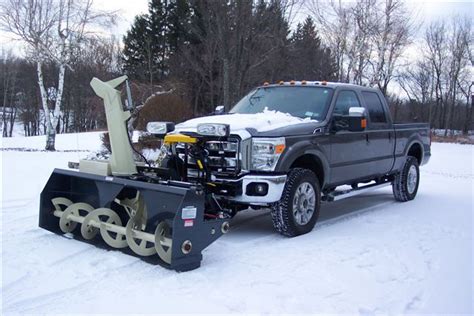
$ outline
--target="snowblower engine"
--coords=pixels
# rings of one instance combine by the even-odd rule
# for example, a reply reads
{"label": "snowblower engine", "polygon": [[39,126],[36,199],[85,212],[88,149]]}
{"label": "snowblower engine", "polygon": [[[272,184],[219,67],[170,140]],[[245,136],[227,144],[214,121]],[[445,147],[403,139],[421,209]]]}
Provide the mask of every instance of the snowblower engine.
{"label": "snowblower engine", "polygon": [[[221,206],[213,195],[233,190],[213,181],[209,166],[209,155],[207,144],[228,138],[228,126],[208,134],[210,126],[200,126],[200,133],[173,133],[174,123],[149,123],[147,129],[163,141],[156,168],[135,162],[126,124],[132,114],[122,106],[120,91],[114,89],[127,80],[126,75],[107,82],[103,82],[96,78],[92,79],[91,85],[97,95],[104,100],[105,109],[111,147],[111,155],[109,160],[81,160],[77,166],[79,170],[55,169],[41,193],[39,226],[50,231],[106,247],[111,247],[178,271],[187,271],[199,267],[202,259],[201,251],[229,230],[229,220],[233,214],[231,210]],[[187,169],[192,165],[194,173]]]}

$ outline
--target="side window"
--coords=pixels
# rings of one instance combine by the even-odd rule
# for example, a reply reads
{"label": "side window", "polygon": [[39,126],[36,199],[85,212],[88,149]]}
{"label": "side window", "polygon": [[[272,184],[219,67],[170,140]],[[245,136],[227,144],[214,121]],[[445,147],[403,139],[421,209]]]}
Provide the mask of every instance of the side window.
{"label": "side window", "polygon": [[383,105],[377,93],[373,92],[361,92],[368,110],[371,123],[387,123],[387,119],[385,113]]}
{"label": "side window", "polygon": [[341,91],[338,95],[334,109],[333,114],[344,115],[348,115],[349,113],[349,108],[352,107],[360,107],[360,104],[355,92],[346,90],[347,91]]}

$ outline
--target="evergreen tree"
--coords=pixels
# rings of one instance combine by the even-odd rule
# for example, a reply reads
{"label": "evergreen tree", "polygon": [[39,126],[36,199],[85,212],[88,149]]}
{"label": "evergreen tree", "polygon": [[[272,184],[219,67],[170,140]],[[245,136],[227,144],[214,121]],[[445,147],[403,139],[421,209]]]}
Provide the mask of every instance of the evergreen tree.
{"label": "evergreen tree", "polygon": [[154,76],[154,60],[153,55],[155,54],[154,50],[153,39],[150,33],[149,22],[149,16],[146,14],[142,15],[136,16],[131,28],[127,33],[123,40],[124,44],[123,55],[123,67],[126,74],[133,79],[141,81],[149,81],[152,85]]}
{"label": "evergreen tree", "polygon": [[321,40],[314,23],[311,17],[307,17],[303,24],[299,23],[291,39],[291,62],[293,65],[292,70],[293,78],[303,80],[335,80],[337,71],[336,63],[329,49],[321,45]]}
{"label": "evergreen tree", "polygon": [[170,53],[173,54],[177,52],[181,47],[182,45],[186,45],[190,41],[189,30],[189,25],[191,22],[191,14],[192,8],[190,3],[186,0],[176,0],[170,2],[168,6],[169,15],[168,16],[168,25],[169,29],[168,34],[168,41]]}
{"label": "evergreen tree", "polygon": [[133,79],[143,82],[148,82],[151,86],[168,77],[170,73],[170,59],[177,51],[182,43],[187,41],[186,32],[190,14],[190,8],[188,2],[184,0],[150,0],[149,5],[148,13],[143,15],[137,16],[131,28],[124,37],[123,64],[124,71]]}

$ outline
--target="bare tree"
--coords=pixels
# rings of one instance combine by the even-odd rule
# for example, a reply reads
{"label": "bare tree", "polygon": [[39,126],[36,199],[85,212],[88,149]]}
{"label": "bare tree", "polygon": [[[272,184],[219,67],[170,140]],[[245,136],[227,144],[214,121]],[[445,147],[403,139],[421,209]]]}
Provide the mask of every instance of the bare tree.
{"label": "bare tree", "polygon": [[[275,60],[275,57],[279,50],[289,45],[289,28],[288,24],[294,16],[293,8],[298,4],[296,0],[254,1],[250,0],[238,1],[192,1],[194,10],[193,18],[197,20],[190,24],[190,33],[196,43],[183,48],[181,54],[193,71],[198,73],[199,81],[196,85],[198,91],[208,91],[211,96],[208,103],[212,108],[218,102],[225,105],[228,109],[248,88],[249,84],[254,85],[250,78],[271,59]],[[195,98],[195,109],[197,109],[197,98]],[[198,97],[202,98],[203,92]],[[277,64],[272,68],[278,68]]]}
{"label": "bare tree", "polygon": [[397,64],[404,50],[410,42],[411,36],[410,28],[412,24],[412,17],[406,9],[402,0],[359,0],[352,2],[312,0],[308,2],[308,7],[321,27],[319,28],[336,58],[339,68],[339,81],[370,85],[379,87],[384,94],[386,94],[388,85],[394,77]]}
{"label": "bare tree", "polygon": [[[101,24],[113,22],[114,13],[95,12],[92,8],[92,0],[6,0],[0,7],[0,26],[6,31],[16,36],[26,44],[29,54],[36,61],[38,81],[45,120],[47,137],[45,150],[55,150],[55,138],[61,114],[61,106],[66,68],[72,69],[70,65],[75,52],[83,40],[90,32],[88,28],[94,24]],[[44,84],[43,65],[47,61],[51,61],[58,66],[58,86],[51,90],[54,94],[53,98],[54,104],[52,110],[49,106],[47,90]]]}
{"label": "bare tree", "polygon": [[431,102],[433,97],[432,92],[432,69],[430,63],[420,60],[412,67],[407,67],[403,73],[398,77],[398,81],[401,87],[404,91],[409,99],[410,100],[414,100],[421,105],[421,117],[424,118],[424,114],[423,107],[427,105],[429,107],[428,112],[428,121],[432,123],[432,109]]}
{"label": "bare tree", "polygon": [[350,7],[346,6],[340,1],[330,0],[332,1],[310,0],[307,4],[308,8],[313,15],[315,19],[319,24],[324,39],[333,53],[335,57],[338,68],[338,81],[343,82],[349,82],[350,65],[348,65],[347,58],[350,45],[350,35],[352,31],[354,23],[353,13]]}
{"label": "bare tree", "polygon": [[[209,12],[215,17],[217,44],[217,52],[222,62],[223,102],[228,111],[232,103],[242,96],[245,81],[246,83],[250,72],[267,61],[275,51],[288,43],[286,29],[279,29],[281,23],[287,24],[293,17],[293,8],[298,2],[294,0],[275,0],[264,6],[255,6],[252,0],[241,1],[219,2],[219,4],[213,2]],[[284,21],[279,20],[283,15]]]}
{"label": "bare tree", "polygon": [[425,58],[429,61],[432,67],[432,71],[436,104],[434,110],[434,114],[439,120],[439,126],[444,127],[444,95],[443,74],[445,66],[447,54],[446,39],[446,26],[444,21],[436,21],[429,25],[425,34],[425,40],[427,49]]}
{"label": "bare tree", "polygon": [[18,91],[17,90],[17,82],[19,63],[18,58],[14,57],[10,49],[8,52],[2,49],[0,56],[0,78],[1,82],[0,91],[3,95],[2,100],[2,136],[11,138],[18,109],[16,99]]}
{"label": "bare tree", "polygon": [[471,50],[472,52],[472,24],[469,18],[456,16],[451,19],[450,23],[443,21],[438,21],[434,22],[428,26],[425,36],[425,41],[427,49],[424,58],[430,63],[433,70],[433,89],[435,93],[436,103],[434,114],[438,121],[438,126],[445,129],[445,135],[447,135],[449,130],[453,128],[453,120],[456,114],[456,104],[467,101],[466,105],[468,108],[470,95],[469,90],[472,83],[472,73],[470,69],[472,65]]}
{"label": "bare tree", "polygon": [[470,48],[472,37],[471,19],[467,17],[462,18],[458,16],[454,16],[451,21],[451,30],[448,42],[449,55],[448,74],[448,84],[447,99],[449,100],[449,104],[446,110],[446,122],[445,135],[447,135],[449,129],[453,129],[453,118],[459,95],[459,88],[464,91],[467,90],[464,83],[470,79],[472,80],[471,74],[468,70],[468,66],[472,64],[469,59]]}
{"label": "bare tree", "polygon": [[372,72],[370,82],[371,85],[376,85],[382,92],[386,96],[388,85],[394,77],[397,64],[405,49],[411,43],[412,31],[414,25],[411,15],[408,13],[403,0],[385,0],[383,10],[379,10],[375,11],[375,18],[373,40],[376,46],[372,63]]}
{"label": "bare tree", "polygon": [[410,100],[415,100],[420,107],[422,116],[424,108],[429,107],[429,122],[435,127],[445,129],[445,136],[454,128],[466,131],[472,123],[472,114],[471,97],[473,81],[472,64],[472,45],[473,41],[472,32],[472,21],[467,17],[454,16],[451,20],[444,20],[436,21],[427,26],[424,37],[424,45],[418,48],[424,52],[415,65],[406,67],[399,77],[398,81]]}

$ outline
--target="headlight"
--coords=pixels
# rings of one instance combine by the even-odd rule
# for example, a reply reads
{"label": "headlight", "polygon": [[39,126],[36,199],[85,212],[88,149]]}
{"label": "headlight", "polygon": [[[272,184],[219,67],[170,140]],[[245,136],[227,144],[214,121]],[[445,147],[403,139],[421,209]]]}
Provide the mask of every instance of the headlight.
{"label": "headlight", "polygon": [[229,125],[225,124],[204,123],[202,124],[198,124],[197,127],[197,132],[202,135],[209,136],[213,136],[224,137],[229,135],[230,130]]}
{"label": "headlight", "polygon": [[175,127],[174,123],[170,122],[148,122],[146,128],[149,133],[159,136],[163,136],[172,131],[176,128]]}
{"label": "headlight", "polygon": [[281,137],[282,138],[252,138],[252,170],[268,171],[272,171],[274,170],[279,159],[285,148],[285,138]]}

